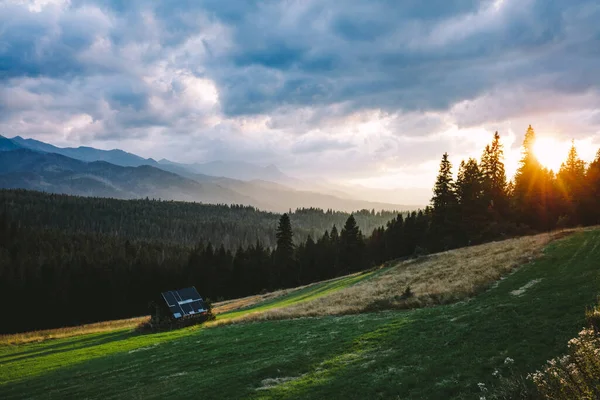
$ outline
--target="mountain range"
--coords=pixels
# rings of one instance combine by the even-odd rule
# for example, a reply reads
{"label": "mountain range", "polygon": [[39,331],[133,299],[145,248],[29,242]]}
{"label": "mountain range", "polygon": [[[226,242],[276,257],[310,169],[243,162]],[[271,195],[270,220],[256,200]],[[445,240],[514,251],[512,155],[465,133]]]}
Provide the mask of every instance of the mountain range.
{"label": "mountain range", "polygon": [[39,141],[20,137],[8,138],[0,135],[0,188],[18,188],[65,194],[126,199],[150,197],[156,199],[251,205],[264,210],[280,212],[303,207],[316,207],[350,212],[361,209],[407,210],[417,208],[413,206],[369,201],[344,196],[344,192],[334,189],[330,191],[315,191],[295,188],[291,185],[303,188],[307,187],[301,180],[288,176],[273,165],[263,167],[242,161],[231,162],[217,161],[201,164],[181,164],[164,159],[157,161],[120,150],[103,150],[90,147],[63,148]]}

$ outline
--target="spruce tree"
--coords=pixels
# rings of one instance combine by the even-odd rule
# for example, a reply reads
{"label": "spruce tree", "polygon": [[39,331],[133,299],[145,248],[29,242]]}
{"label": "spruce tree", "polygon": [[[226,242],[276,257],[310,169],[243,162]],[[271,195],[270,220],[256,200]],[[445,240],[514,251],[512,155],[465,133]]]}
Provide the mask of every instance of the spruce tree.
{"label": "spruce tree", "polygon": [[573,140],[568,155],[567,160],[562,164],[558,175],[566,189],[574,189],[578,183],[582,182],[584,178],[586,170],[585,162],[579,158],[579,157]]}
{"label": "spruce tree", "polygon": [[484,196],[484,178],[475,159],[471,158],[466,162],[461,162],[457,178],[456,187],[457,200],[459,205],[461,224],[461,234],[462,244],[468,244],[479,239],[479,236],[485,225],[486,213],[486,200]]}
{"label": "spruce tree", "polygon": [[573,140],[567,159],[562,165],[557,176],[559,191],[561,198],[562,207],[561,211],[568,216],[571,224],[575,224],[579,223],[582,217],[585,200],[584,186],[585,182],[586,168],[585,162],[579,158]]}
{"label": "spruce tree", "polygon": [[534,154],[535,132],[530,124],[525,135],[522,148],[522,157],[519,163],[519,167],[515,175],[513,194],[515,213],[517,216],[517,221],[525,224],[534,229],[545,229],[549,227],[549,217],[547,211],[547,191],[550,181],[550,175],[542,166]]}
{"label": "spruce tree", "polygon": [[457,207],[458,204],[452,174],[452,166],[448,157],[448,153],[444,153],[440,164],[440,168],[434,188],[434,195],[431,200],[432,210],[432,221],[430,231],[430,241],[432,250],[441,250],[451,248],[455,246],[454,234],[456,233],[458,220]]}
{"label": "spruce tree", "polygon": [[288,214],[284,213],[280,218],[276,233],[277,245],[274,255],[275,269],[275,280],[281,285],[288,287],[298,283],[299,279],[296,269],[296,261],[294,255],[294,248],[292,226]]}
{"label": "spruce tree", "polygon": [[491,144],[486,146],[482,156],[480,168],[483,176],[484,192],[484,197],[490,208],[495,214],[496,219],[506,215],[508,208],[507,183],[504,161],[504,156],[503,147],[498,132],[495,132],[493,140]]}
{"label": "spruce tree", "polygon": [[585,183],[586,191],[585,200],[586,198],[585,211],[586,224],[590,225],[595,224],[600,224],[600,151],[599,149],[593,162],[591,162],[586,172]]}
{"label": "spruce tree", "polygon": [[359,228],[353,215],[351,214],[348,218],[340,234],[340,265],[343,273],[353,272],[361,270],[364,266],[364,255],[365,246],[363,236]]}

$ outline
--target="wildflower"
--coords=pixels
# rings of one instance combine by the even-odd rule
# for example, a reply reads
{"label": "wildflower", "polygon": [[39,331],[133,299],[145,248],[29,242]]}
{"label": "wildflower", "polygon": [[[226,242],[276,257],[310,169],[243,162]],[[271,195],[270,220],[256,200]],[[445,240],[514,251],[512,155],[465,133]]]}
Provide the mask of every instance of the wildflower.
{"label": "wildflower", "polygon": [[498,371],[496,368],[492,374],[492,376],[496,377],[500,375],[499,369]]}
{"label": "wildflower", "polygon": [[504,364],[507,365],[512,364],[514,363],[514,359],[513,359],[509,357],[508,357],[504,360]]}
{"label": "wildflower", "polygon": [[478,388],[479,386],[480,391],[485,392],[487,392],[488,389],[486,387],[484,383],[478,383]]}

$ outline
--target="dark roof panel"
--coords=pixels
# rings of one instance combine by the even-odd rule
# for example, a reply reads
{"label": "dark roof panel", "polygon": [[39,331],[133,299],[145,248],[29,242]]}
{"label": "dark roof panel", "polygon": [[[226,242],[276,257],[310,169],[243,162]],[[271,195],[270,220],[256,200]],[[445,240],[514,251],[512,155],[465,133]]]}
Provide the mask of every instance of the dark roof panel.
{"label": "dark roof panel", "polygon": [[178,293],[181,298],[182,301],[189,300],[201,300],[201,298],[195,287],[188,287],[190,288],[186,288],[177,290]]}
{"label": "dark roof panel", "polygon": [[169,308],[171,312],[176,319],[200,313],[207,311],[203,300],[198,293],[195,287],[186,288],[172,291],[163,292],[162,296]]}

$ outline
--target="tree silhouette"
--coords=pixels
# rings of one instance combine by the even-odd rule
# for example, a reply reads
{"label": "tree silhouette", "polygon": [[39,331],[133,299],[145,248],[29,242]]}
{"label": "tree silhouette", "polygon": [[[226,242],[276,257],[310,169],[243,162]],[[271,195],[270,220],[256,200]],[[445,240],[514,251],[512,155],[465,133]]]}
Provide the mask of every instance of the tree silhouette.
{"label": "tree silhouette", "polygon": [[342,273],[354,272],[364,268],[364,255],[365,246],[362,234],[352,213],[348,218],[340,234],[340,255],[339,260]]}
{"label": "tree silhouette", "polygon": [[599,149],[593,162],[591,162],[586,172],[585,181],[585,191],[586,189],[584,210],[585,218],[584,224],[600,224],[600,151]]}
{"label": "tree silhouette", "polygon": [[552,176],[539,162],[534,153],[534,146],[536,138],[534,131],[530,124],[527,130],[523,143],[522,150],[522,157],[519,163],[519,167],[515,175],[513,195],[513,202],[514,210],[517,216],[517,221],[526,224],[535,229],[547,229],[552,221],[549,215],[547,207],[550,193],[552,189]]}
{"label": "tree silhouette", "polygon": [[430,231],[430,239],[432,243],[432,248],[436,250],[451,248],[455,245],[455,236],[458,220],[458,205],[452,173],[452,166],[447,153],[443,153],[439,171],[433,190],[434,194],[431,200],[432,208],[432,219]]}
{"label": "tree silhouette", "polygon": [[484,190],[484,178],[475,159],[471,158],[466,162],[461,162],[457,178],[456,187],[456,194],[460,212],[461,240],[461,244],[467,244],[472,242],[473,240],[478,241],[478,236],[481,232],[486,222],[486,200]]}
{"label": "tree silhouette", "polygon": [[573,219],[572,223],[577,224],[583,218],[585,199],[585,184],[586,166],[584,161],[579,158],[573,140],[566,161],[562,163],[557,178],[557,182],[561,204],[561,213],[568,215]]}
{"label": "tree silhouette", "polygon": [[275,278],[279,283],[285,287],[289,287],[299,282],[300,278],[298,273],[294,250],[293,235],[290,219],[287,213],[284,213],[280,218],[276,233],[277,242],[277,246],[274,254],[275,268],[278,272],[274,274],[280,276]]}
{"label": "tree silhouette", "polygon": [[482,155],[480,167],[483,178],[484,197],[489,207],[495,214],[496,219],[506,215],[508,208],[507,183],[504,161],[504,156],[503,147],[500,141],[500,135],[496,131],[493,140],[491,144],[486,146]]}

